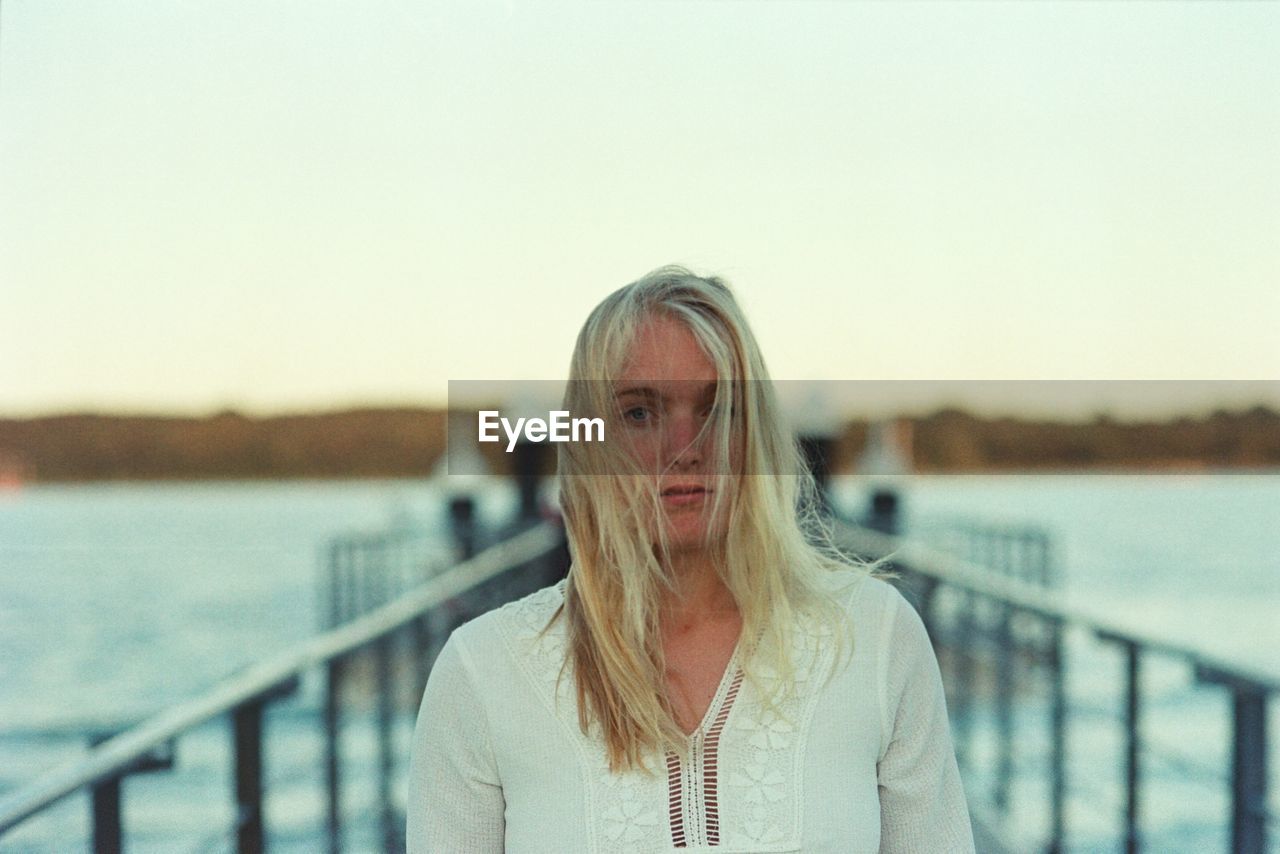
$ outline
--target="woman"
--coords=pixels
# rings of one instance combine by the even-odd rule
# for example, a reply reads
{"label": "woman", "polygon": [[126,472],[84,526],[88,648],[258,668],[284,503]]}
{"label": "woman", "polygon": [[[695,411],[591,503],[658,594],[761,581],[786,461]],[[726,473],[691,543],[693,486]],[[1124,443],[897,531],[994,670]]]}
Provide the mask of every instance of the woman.
{"label": "woman", "polygon": [[852,564],[827,545],[813,503],[813,482],[782,420],[761,354],[734,297],[722,282],[668,266],[610,295],[591,313],[575,345],[564,409],[606,418],[606,441],[559,444],[561,503],[573,561],[567,580],[471,621],[454,632],[433,667],[415,729],[407,807],[409,852],[596,852],[701,849],[729,852],[972,852],[973,838],[950,737],[939,669],[921,620],[900,594],[871,568]]}

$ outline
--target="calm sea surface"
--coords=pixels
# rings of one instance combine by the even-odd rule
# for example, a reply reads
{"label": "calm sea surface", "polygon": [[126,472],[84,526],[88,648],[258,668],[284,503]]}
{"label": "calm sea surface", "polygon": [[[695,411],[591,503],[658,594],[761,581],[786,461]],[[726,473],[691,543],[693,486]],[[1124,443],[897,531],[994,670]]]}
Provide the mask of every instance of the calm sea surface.
{"label": "calm sea surface", "polygon": [[[431,481],[38,485],[0,495],[0,793],[83,750],[82,728],[137,718],[197,692],[251,661],[283,649],[317,630],[319,554],[334,533],[378,529],[396,517],[443,529],[443,488]],[[899,480],[907,525],[957,514],[989,521],[1038,524],[1052,533],[1067,599],[1100,608],[1131,626],[1183,639],[1219,656],[1277,673],[1280,660],[1280,474],[1241,475],[918,477]],[[1150,735],[1175,758],[1152,758],[1152,774],[1166,782],[1143,809],[1164,850],[1222,849],[1223,782],[1195,782],[1197,763],[1220,772],[1227,738],[1226,696],[1192,686],[1185,666],[1156,664],[1145,677],[1154,689]],[[1094,786],[1067,817],[1081,835],[1071,850],[1085,851],[1114,830],[1120,795],[1113,773],[1122,754],[1107,715],[1115,712],[1120,661],[1096,643],[1075,639],[1072,693],[1087,709],[1072,722],[1076,748],[1071,775]],[[24,834],[18,850],[39,851],[84,831],[82,802],[57,829]],[[272,822],[307,827],[321,806],[311,792],[273,805]],[[512,495],[499,485],[478,493],[482,514],[499,522],[513,507]],[[148,835],[141,816],[135,850],[175,850],[167,830]],[[848,479],[838,484],[839,501],[849,509],[861,508],[868,484]],[[1034,701],[1026,709],[1028,734],[1041,730]],[[1025,796],[1033,802],[1044,794],[1028,781]],[[300,830],[296,851],[313,845]],[[1272,762],[1273,793],[1280,758]],[[195,842],[176,850],[205,850]],[[1116,806],[1090,809],[1091,800]]]}

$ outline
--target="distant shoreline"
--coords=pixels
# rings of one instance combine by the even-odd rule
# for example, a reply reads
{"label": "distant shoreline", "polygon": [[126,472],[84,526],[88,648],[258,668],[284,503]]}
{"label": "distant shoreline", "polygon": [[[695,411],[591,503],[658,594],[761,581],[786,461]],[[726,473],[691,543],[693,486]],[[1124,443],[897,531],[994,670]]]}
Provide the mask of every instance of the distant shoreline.
{"label": "distant shoreline", "polygon": [[[364,409],[258,417],[227,411],[204,417],[73,414],[0,420],[0,490],[30,483],[149,482],[393,479],[428,478],[435,473],[445,447],[447,412],[439,408]],[[952,407],[901,421],[904,452],[917,474],[1035,474],[1266,473],[1280,468],[1280,413],[1257,405],[1244,411],[1220,410],[1204,417],[1123,423],[1101,416],[1088,423],[979,417]],[[831,441],[832,470],[851,473],[871,431],[866,421],[852,420]],[[497,452],[487,460],[495,474],[506,473],[511,459]],[[547,473],[554,467],[554,453],[546,453],[542,462]]]}

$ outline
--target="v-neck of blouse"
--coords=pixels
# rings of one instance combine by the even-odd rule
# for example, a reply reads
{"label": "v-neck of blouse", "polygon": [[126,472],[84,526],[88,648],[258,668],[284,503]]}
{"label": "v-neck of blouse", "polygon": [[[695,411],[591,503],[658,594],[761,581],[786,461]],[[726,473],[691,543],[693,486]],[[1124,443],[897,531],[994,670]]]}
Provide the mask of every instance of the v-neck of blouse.
{"label": "v-neck of blouse", "polygon": [[700,734],[705,734],[710,724],[714,721],[715,717],[740,669],[741,633],[735,644],[718,682],[717,688],[702,717],[696,727],[688,733],[683,733],[687,745],[695,741]]}
{"label": "v-neck of blouse", "polygon": [[686,759],[669,750],[665,754],[667,777],[667,808],[671,844],[677,848],[699,845],[718,845],[720,841],[719,816],[719,750],[721,737],[742,684],[743,672],[740,664],[741,632],[714,695],[697,727],[685,736]]}

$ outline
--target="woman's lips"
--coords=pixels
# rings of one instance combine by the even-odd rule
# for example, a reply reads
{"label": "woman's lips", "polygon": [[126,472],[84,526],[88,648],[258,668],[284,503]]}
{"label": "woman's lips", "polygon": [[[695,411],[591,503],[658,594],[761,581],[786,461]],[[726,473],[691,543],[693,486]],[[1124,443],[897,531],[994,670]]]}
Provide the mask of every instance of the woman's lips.
{"label": "woman's lips", "polygon": [[664,491],[662,498],[663,503],[669,506],[681,506],[693,504],[703,501],[710,491],[700,487],[676,487],[669,491]]}

